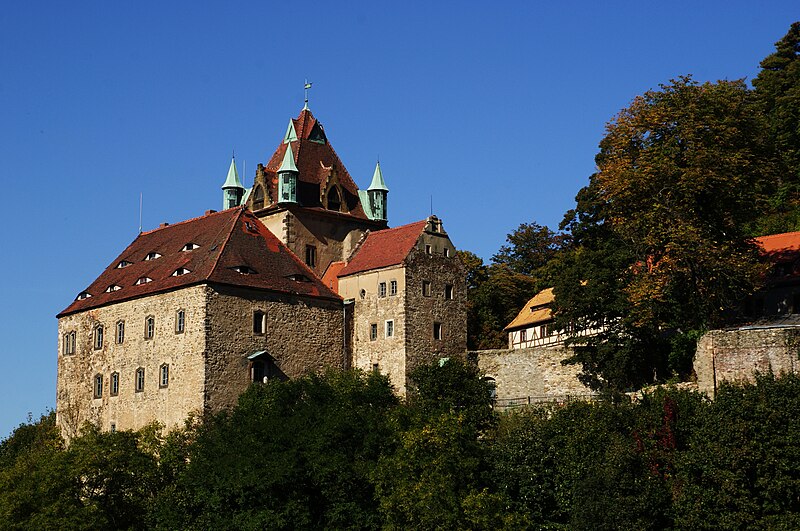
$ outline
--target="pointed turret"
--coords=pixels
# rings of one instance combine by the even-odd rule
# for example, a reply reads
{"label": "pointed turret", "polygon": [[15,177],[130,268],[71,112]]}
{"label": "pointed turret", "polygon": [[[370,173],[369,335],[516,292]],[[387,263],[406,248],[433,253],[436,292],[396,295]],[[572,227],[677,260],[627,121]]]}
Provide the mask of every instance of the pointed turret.
{"label": "pointed turret", "polygon": [[368,189],[368,194],[372,218],[383,221],[387,220],[387,199],[388,189],[383,178],[379,162],[377,162],[371,183]]}
{"label": "pointed turret", "polygon": [[292,149],[291,142],[287,142],[286,147],[286,151],[281,165],[278,170],[278,203],[297,203],[297,180],[299,172],[296,166]]}
{"label": "pointed turret", "polygon": [[232,157],[226,180],[222,187],[223,193],[223,210],[226,209],[235,207],[241,204],[245,190],[239,178],[238,171],[235,162],[235,158]]}

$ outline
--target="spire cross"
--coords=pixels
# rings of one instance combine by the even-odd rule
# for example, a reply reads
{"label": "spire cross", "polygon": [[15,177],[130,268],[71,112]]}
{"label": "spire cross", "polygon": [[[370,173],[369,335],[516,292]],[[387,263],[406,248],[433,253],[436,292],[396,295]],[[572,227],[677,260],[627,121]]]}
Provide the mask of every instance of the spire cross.
{"label": "spire cross", "polygon": [[308,101],[309,103],[308,92],[311,87],[312,87],[312,83],[310,82],[306,79],[305,81],[304,88],[305,99],[304,100],[304,109],[308,109]]}

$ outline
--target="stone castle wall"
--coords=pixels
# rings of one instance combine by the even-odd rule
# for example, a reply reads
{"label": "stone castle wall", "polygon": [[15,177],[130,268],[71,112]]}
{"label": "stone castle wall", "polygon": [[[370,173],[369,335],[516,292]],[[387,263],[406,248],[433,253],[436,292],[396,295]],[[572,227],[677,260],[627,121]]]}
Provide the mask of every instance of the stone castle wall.
{"label": "stone castle wall", "polygon": [[715,395],[717,388],[722,381],[752,381],[755,371],[765,373],[771,371],[776,375],[782,372],[795,372],[800,366],[800,328],[786,327],[784,328],[757,328],[733,330],[716,330],[708,332],[698,342],[694,363],[694,368],[697,378],[698,389],[711,397]]}
{"label": "stone castle wall", "polygon": [[[376,366],[381,373],[388,375],[392,384],[401,395],[405,392],[405,380],[406,368],[405,357],[406,323],[405,294],[406,290],[405,267],[396,266],[342,278],[339,282],[339,290],[341,297],[354,300],[353,367],[369,372]],[[393,337],[386,337],[386,323],[389,319],[393,322]],[[386,283],[386,295],[381,297],[379,291],[379,283]],[[392,296],[390,289],[392,280],[397,282],[397,294]],[[377,325],[377,337],[373,340],[370,332],[372,324]]]}
{"label": "stone castle wall", "polygon": [[[190,413],[201,412],[203,407],[205,323],[204,316],[207,293],[204,287],[196,286],[98,308],[62,317],[59,321],[58,368],[56,406],[57,422],[66,438],[74,437],[85,420],[95,423],[103,429],[138,429],[157,418],[169,428],[180,425]],[[65,355],[63,336],[72,331],[76,332],[77,342],[75,354]],[[169,381],[166,387],[159,386],[160,366],[169,364]],[[145,320],[149,315],[155,318],[153,338],[145,339]],[[135,388],[136,371],[141,368],[145,371],[144,389],[138,393]],[[178,309],[185,312],[185,330],[181,333],[176,332],[176,316]],[[101,398],[95,398],[94,379],[97,374],[103,376],[103,391]],[[94,349],[95,328],[103,326],[103,344],[101,349]],[[124,320],[124,337],[122,343],[116,343],[116,324]],[[119,387],[117,396],[112,396],[111,375],[116,372],[119,376]]]}
{"label": "stone castle wall", "polygon": [[[258,351],[266,351],[284,377],[293,378],[330,368],[345,368],[347,356],[345,352],[344,333],[344,315],[341,302],[336,300],[330,301],[229,287],[215,286],[208,298],[206,327],[207,335],[205,378],[206,396],[206,410],[215,411],[235,405],[238,397],[250,383],[247,356]],[[266,315],[266,328],[263,334],[255,333],[253,327],[253,313],[262,310]]]}
{"label": "stone castle wall", "polygon": [[485,376],[495,379],[497,401],[507,401],[523,399],[543,399],[561,397],[568,395],[581,396],[591,394],[591,390],[585,387],[577,378],[580,369],[580,365],[562,365],[561,361],[571,356],[570,350],[562,345],[558,346],[503,350],[489,350],[470,352],[470,357],[477,360],[479,369]]}

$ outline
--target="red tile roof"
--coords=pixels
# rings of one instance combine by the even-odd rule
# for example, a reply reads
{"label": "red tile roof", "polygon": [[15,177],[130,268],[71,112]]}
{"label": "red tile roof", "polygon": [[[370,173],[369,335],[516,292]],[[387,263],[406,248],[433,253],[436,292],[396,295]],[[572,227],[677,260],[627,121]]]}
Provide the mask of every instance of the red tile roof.
{"label": "red tile roof", "polygon": [[[305,207],[322,207],[321,196],[325,191],[328,181],[335,169],[343,195],[342,201],[347,207],[347,214],[362,219],[368,219],[360,202],[357,186],[325,136],[324,129],[308,109],[303,109],[297,119],[292,119],[298,139],[291,143],[296,165],[299,171],[297,192],[299,203]],[[277,198],[277,171],[281,166],[288,144],[281,142],[269,161],[265,166],[266,179],[270,197]],[[321,132],[324,142],[311,140],[312,132],[316,138]]]}
{"label": "red tile roof", "polygon": [[369,270],[392,266],[399,264],[404,260],[416,243],[425,228],[427,221],[423,220],[399,227],[369,233],[357,251],[355,255],[339,273],[339,278]]}
{"label": "red tile roof", "polygon": [[[140,234],[86,290],[92,297],[73,301],[58,317],[92,308],[200,283],[217,283],[299,295],[338,299],[338,295],[324,285],[319,278],[284,245],[249,211],[233,208]],[[254,273],[242,274],[232,268],[246,266]],[[186,274],[172,276],[180,267],[189,270]],[[160,257],[150,260],[144,260],[149,253],[158,253]],[[189,243],[197,245],[196,249],[185,251],[181,250]],[[136,285],[137,280],[145,277],[153,281]],[[118,290],[106,292],[108,286],[120,286]],[[116,266],[123,261],[131,264],[120,269]],[[304,281],[294,280],[290,277],[308,279]]]}

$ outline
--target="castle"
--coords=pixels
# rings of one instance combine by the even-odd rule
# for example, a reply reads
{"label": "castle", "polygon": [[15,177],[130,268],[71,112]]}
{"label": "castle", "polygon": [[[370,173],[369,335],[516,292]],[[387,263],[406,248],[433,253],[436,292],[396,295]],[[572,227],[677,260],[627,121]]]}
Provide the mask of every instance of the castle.
{"label": "castle", "polygon": [[466,275],[440,219],[435,216],[400,227],[387,228],[388,189],[378,164],[367,190],[360,190],[330,144],[323,126],[305,105],[297,118],[290,121],[282,140],[267,163],[258,165],[252,188],[244,188],[233,159],[223,186],[223,210],[142,233],[58,316],[59,341],[56,408],[57,422],[66,437],[72,437],[86,420],[107,430],[137,429],[156,419],[170,428],[179,425],[190,415],[231,407],[250,383],[292,377],[329,368],[357,368],[386,374],[400,395],[405,393],[409,373],[420,364],[466,353]]}

